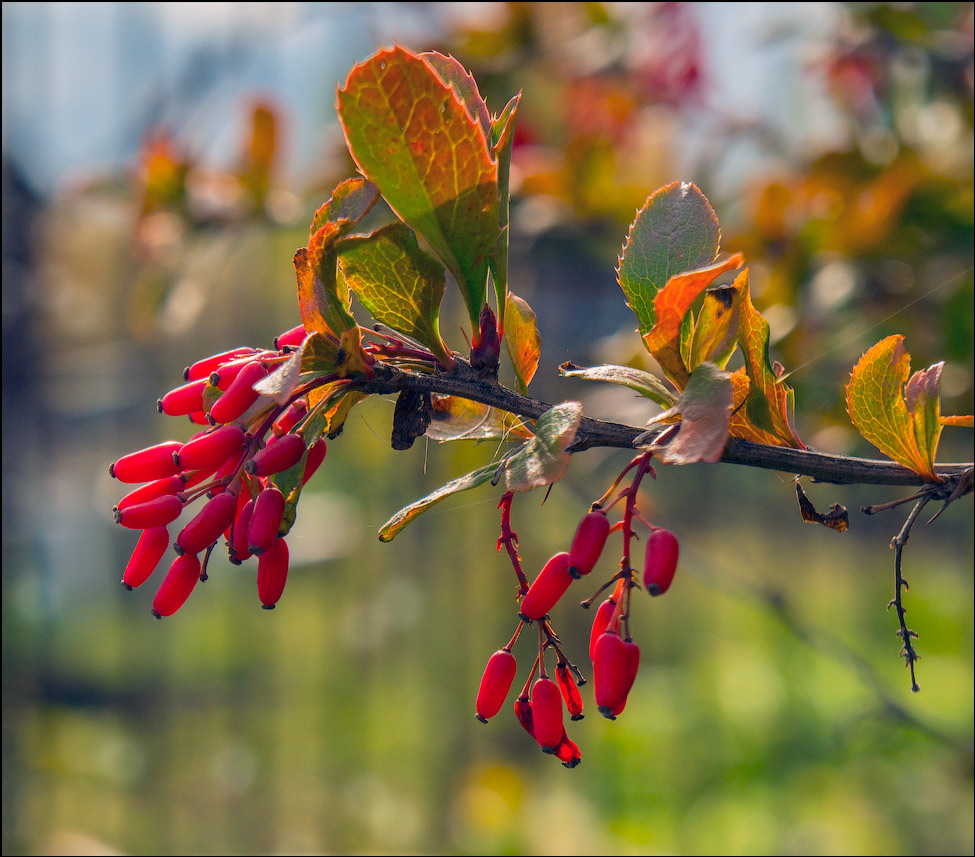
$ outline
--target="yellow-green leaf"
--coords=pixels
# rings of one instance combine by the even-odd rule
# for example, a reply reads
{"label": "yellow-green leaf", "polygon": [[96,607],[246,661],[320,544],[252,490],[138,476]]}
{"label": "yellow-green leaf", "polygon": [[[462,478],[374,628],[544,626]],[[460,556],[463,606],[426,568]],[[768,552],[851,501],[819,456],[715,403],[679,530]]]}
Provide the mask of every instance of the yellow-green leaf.
{"label": "yellow-green leaf", "polygon": [[710,361],[721,368],[725,367],[737,344],[737,336],[739,324],[741,293],[733,286],[719,286],[708,290],[705,294],[703,306],[694,324],[686,365],[691,370],[702,363]]}
{"label": "yellow-green leaf", "polygon": [[492,153],[498,165],[498,221],[501,232],[490,259],[490,267],[495,288],[498,308],[498,328],[503,334],[505,327],[509,233],[509,191],[510,165],[517,110],[521,95],[520,91],[510,100],[501,113],[492,123],[490,139]]}
{"label": "yellow-green leaf", "polygon": [[536,422],[534,436],[516,453],[507,462],[504,473],[506,489],[513,492],[521,492],[557,482],[567,470],[571,455],[565,451],[574,439],[582,416],[582,405],[577,402],[565,402],[550,409],[541,415]]}
{"label": "yellow-green leaf", "polygon": [[414,233],[402,223],[395,222],[368,236],[344,239],[338,246],[339,269],[346,286],[355,292],[363,306],[380,322],[425,344],[444,364],[452,362],[449,353],[439,332],[439,312],[445,289],[445,279],[442,265],[420,249]]}
{"label": "yellow-green leaf", "polygon": [[345,84],[338,92],[338,111],[350,152],[362,174],[375,183],[394,212],[427,241],[460,285],[475,331],[486,296],[489,258],[500,233],[498,222],[498,170],[483,126],[471,117],[454,88],[443,80],[429,62],[401,47],[381,51],[352,69]]}
{"label": "yellow-green leaf", "polygon": [[507,311],[506,316],[505,343],[514,368],[519,388],[525,393],[537,369],[540,357],[541,339],[535,314],[526,301],[508,292],[506,301]]}
{"label": "yellow-green leaf", "polygon": [[904,336],[894,335],[884,339],[865,352],[854,368],[846,389],[848,411],[852,422],[862,436],[892,459],[916,472],[929,482],[941,481],[934,470],[934,459],[943,422],[940,417],[940,379],[942,363],[917,372],[908,380],[910,369],[910,356],[904,347]]}
{"label": "yellow-green leaf", "polygon": [[661,380],[651,373],[631,367],[610,364],[591,367],[580,367],[567,361],[559,367],[560,374],[566,377],[577,377],[589,380],[603,381],[625,386],[652,400],[666,409],[677,403],[677,397]]}

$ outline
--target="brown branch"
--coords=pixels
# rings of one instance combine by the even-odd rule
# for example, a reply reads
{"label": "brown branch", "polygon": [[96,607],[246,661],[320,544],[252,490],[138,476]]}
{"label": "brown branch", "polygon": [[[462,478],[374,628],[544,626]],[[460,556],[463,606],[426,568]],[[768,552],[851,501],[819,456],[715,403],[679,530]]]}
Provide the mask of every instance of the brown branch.
{"label": "brown branch", "polygon": [[[721,458],[722,462],[798,474],[828,483],[908,486],[926,484],[920,475],[892,461],[867,459],[755,443],[731,437]],[[536,419],[553,406],[548,403],[521,395],[502,385],[493,377],[482,377],[459,359],[457,368],[449,373],[424,374],[404,371],[379,363],[374,366],[375,378],[357,384],[365,393],[390,394],[406,389],[456,396],[485,404],[530,419]],[[596,447],[633,449],[633,440],[647,429],[583,417],[570,451],[577,452]],[[963,484],[965,475],[975,465],[970,462],[936,465],[936,473],[952,486]],[[966,493],[972,489],[969,481]]]}

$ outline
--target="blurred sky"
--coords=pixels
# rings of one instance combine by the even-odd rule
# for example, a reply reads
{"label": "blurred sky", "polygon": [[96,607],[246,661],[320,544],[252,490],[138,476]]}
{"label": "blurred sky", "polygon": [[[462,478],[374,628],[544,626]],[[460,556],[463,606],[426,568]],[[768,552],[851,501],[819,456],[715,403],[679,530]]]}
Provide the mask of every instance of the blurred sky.
{"label": "blurred sky", "polygon": [[[501,3],[131,3],[3,3],[3,149],[38,191],[49,192],[61,183],[133,162],[144,129],[162,124],[178,130],[185,142],[212,162],[230,162],[236,153],[242,100],[257,94],[271,96],[283,109],[289,123],[287,162],[298,180],[313,172],[326,132],[335,125],[334,86],[355,62],[373,53],[377,46],[397,41],[420,51],[441,40],[460,19],[491,21]],[[834,3],[698,3],[691,6],[700,23],[708,65],[707,105],[739,118],[766,120],[793,141],[816,147],[840,131],[825,99],[809,89],[817,83],[801,72],[816,44],[833,26],[840,12]],[[642,4],[610,4],[626,15],[637,15]],[[685,140],[688,158],[705,141]],[[726,164],[728,174],[741,175],[741,164]],[[797,88],[807,91],[796,100]]]}

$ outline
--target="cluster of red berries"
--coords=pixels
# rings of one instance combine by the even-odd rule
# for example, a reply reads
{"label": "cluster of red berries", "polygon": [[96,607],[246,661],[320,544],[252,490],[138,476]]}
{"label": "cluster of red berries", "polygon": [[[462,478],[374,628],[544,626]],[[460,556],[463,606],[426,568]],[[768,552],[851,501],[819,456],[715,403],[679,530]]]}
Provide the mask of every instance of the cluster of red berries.
{"label": "cluster of red berries", "polygon": [[276,338],[274,351],[241,347],[200,360],[184,371],[185,384],[169,392],[157,403],[160,412],[172,416],[188,416],[193,423],[207,426],[185,443],[170,441],[125,455],[108,468],[112,476],[124,483],[144,483],[122,498],[113,511],[118,525],[143,531],[123,574],[122,584],[130,590],[144,583],[154,572],[170,545],[169,528],[196,499],[208,498],[197,514],[180,530],[173,545],[176,556],[153,601],[152,612],[157,618],[172,615],[184,604],[198,581],[206,579],[208,558],[221,536],[225,537],[231,562],[238,565],[252,556],[258,556],[257,589],[263,608],[272,609],[283,593],[289,566],[289,552],[282,532],[287,501],[271,477],[297,467],[302,467],[301,485],[306,482],[324,461],[326,442],[320,437],[308,448],[299,430],[308,413],[304,397],[282,405],[253,388],[302,343],[307,333],[301,325]]}
{"label": "cluster of red berries", "polygon": [[[579,523],[569,551],[559,553],[549,559],[530,587],[522,571],[516,549],[518,536],[510,530],[511,493],[502,498],[502,533],[497,546],[507,548],[519,580],[519,623],[511,640],[491,656],[482,677],[476,701],[476,718],[485,723],[502,709],[518,670],[511,650],[526,625],[538,623],[538,654],[514,706],[516,717],[546,753],[554,754],[566,767],[573,768],[582,760],[578,746],[569,739],[564,724],[565,709],[574,721],[583,718],[583,700],[578,688],[586,682],[582,672],[568,659],[548,615],[575,580],[590,574],[599,559],[611,532],[622,532],[624,545],[619,571],[582,605],[588,608],[603,591],[615,585],[613,592],[597,609],[590,634],[589,655],[592,663],[596,705],[601,715],[614,720],[623,710],[639,668],[640,650],[629,634],[630,592],[639,587],[630,560],[630,542],[635,536],[632,525],[636,520],[648,527],[642,579],[644,589],[653,596],[664,594],[673,582],[680,548],[673,533],[645,522],[636,508],[636,494],[644,474],[651,473],[650,452],[634,458],[610,489]],[[631,485],[604,506],[626,472],[637,469]],[[622,520],[611,526],[606,512],[619,501],[625,503]],[[555,681],[548,676],[544,656],[550,649],[556,656]]]}

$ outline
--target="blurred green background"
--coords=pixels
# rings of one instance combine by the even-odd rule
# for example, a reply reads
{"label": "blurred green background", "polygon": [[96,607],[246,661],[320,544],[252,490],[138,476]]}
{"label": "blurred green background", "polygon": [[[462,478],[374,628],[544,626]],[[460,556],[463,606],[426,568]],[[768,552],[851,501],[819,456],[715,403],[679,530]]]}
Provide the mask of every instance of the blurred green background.
{"label": "blurred green background", "polygon": [[[397,508],[494,456],[494,444],[388,446],[392,401],[369,400],[356,410],[300,503],[288,589],[275,612],[260,611],[250,565],[236,568],[215,554],[208,579],[176,617],[156,623],[148,613],[154,583],[128,594],[116,584],[136,538],[111,522],[120,490],[106,464],[131,449],[192,433],[190,424],[156,415],[153,403],[195,358],[240,344],[264,344],[297,322],[291,259],[314,209],[352,168],[335,128],[332,87],[354,63],[391,41],[452,52],[472,68],[491,109],[524,89],[513,167],[511,287],[537,310],[545,343],[533,394],[551,402],[580,397],[589,414],[639,425],[649,416],[643,400],[555,376],[559,362],[645,362],[613,271],[628,223],[651,189],[678,178],[697,182],[719,213],[727,248],[747,253],[757,304],[772,323],[774,356],[795,372],[798,433],[817,449],[873,455],[845,421],[842,387],[859,354],[885,334],[904,332],[917,369],[945,359],[943,412],[972,413],[973,4],[326,4],[67,7],[11,3],[3,6],[3,853],[971,854],[973,850],[973,530],[970,497],[912,536],[905,555],[909,625],[920,633],[919,694],[911,694],[894,631],[891,539],[904,515],[859,516],[858,507],[899,497],[900,490],[806,486],[817,507],[843,502],[854,520],[846,535],[800,523],[790,476],[726,466],[662,469],[640,498],[642,510],[681,537],[680,577],[665,599],[636,598],[632,625],[643,663],[624,715],[611,724],[592,711],[569,730],[584,758],[572,772],[542,754],[506,709],[486,727],[472,718],[483,663],[514,631],[513,574],[495,549],[498,496],[486,487],[439,505],[387,546],[375,531]],[[628,460],[621,451],[582,453],[549,498],[518,496],[512,515],[529,575],[568,543],[577,521]],[[570,655],[585,666],[589,617],[567,598],[553,616]],[[971,430],[946,430],[941,460],[972,460]],[[615,570],[609,550],[588,583]],[[443,324],[448,342],[462,349],[457,323]],[[515,651],[524,670],[531,658],[527,639]]]}

